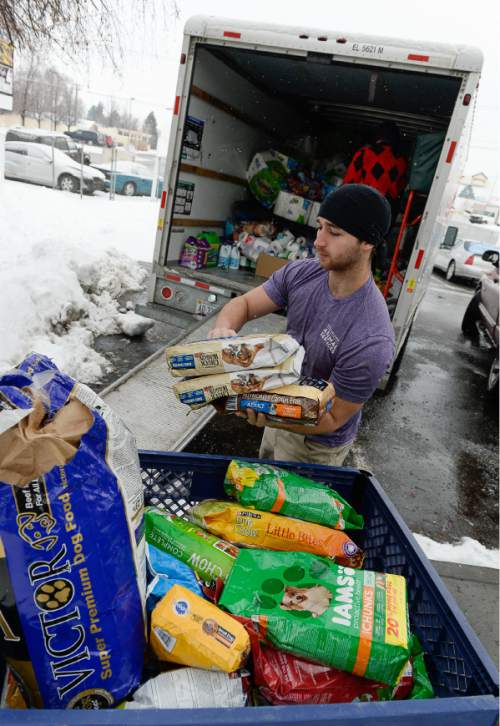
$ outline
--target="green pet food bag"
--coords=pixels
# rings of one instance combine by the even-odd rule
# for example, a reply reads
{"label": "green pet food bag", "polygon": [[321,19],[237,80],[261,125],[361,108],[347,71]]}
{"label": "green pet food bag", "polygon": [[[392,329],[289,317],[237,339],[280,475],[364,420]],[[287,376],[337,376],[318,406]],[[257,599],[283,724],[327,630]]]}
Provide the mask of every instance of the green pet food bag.
{"label": "green pet food bag", "polygon": [[175,557],[190,567],[204,583],[212,583],[214,591],[218,592],[228,576],[239,550],[236,546],[214,536],[197,525],[153,507],[145,509],[146,542]]}
{"label": "green pet food bag", "polygon": [[292,654],[392,686],[396,685],[402,670],[410,655],[406,581],[402,576],[360,570],[332,564],[325,559],[306,553],[241,550],[225,585],[219,605],[234,615],[249,618],[258,626],[261,638],[276,648]]}
{"label": "green pet food bag", "polygon": [[235,499],[243,506],[263,511],[268,511],[341,530],[350,529],[362,529],[365,521],[339,494],[325,485],[306,478],[290,471],[266,464],[245,462],[234,459],[229,465],[226,475],[224,485],[227,495]]}

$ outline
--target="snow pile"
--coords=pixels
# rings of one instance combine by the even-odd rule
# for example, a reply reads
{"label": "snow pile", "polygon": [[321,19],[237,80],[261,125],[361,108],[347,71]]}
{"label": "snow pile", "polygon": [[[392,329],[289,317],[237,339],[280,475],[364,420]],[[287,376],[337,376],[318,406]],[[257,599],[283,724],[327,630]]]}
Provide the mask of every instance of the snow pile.
{"label": "snow pile", "polygon": [[426,536],[419,534],[413,533],[418,543],[430,560],[441,561],[494,568],[499,569],[499,550],[489,550],[476,540],[468,537],[462,537],[459,543],[454,544],[448,543],[438,543]]}
{"label": "snow pile", "polygon": [[[123,332],[123,322],[117,299],[123,292],[141,290],[146,274],[144,268],[124,253],[135,251],[135,257],[149,258],[152,253],[157,205],[147,200],[117,200],[110,202],[105,196],[81,199],[75,195],[14,182],[5,181],[0,188],[0,332],[2,343],[0,351],[0,372],[13,367],[29,352],[34,351],[50,356],[59,367],[78,380],[92,384],[111,368],[105,358],[91,348],[97,335]],[[143,242],[150,238],[149,250]]]}
{"label": "snow pile", "polygon": [[117,320],[118,325],[123,333],[129,337],[133,337],[142,335],[154,325],[154,320],[152,320],[136,314],[129,310],[128,312],[118,315]]}

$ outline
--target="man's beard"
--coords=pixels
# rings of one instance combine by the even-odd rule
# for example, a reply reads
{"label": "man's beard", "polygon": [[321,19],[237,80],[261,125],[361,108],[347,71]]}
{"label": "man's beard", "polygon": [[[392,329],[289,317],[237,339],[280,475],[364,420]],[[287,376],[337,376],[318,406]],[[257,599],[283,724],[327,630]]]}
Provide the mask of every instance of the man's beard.
{"label": "man's beard", "polygon": [[329,271],[344,272],[358,268],[362,261],[361,250],[356,250],[349,254],[337,259],[333,260],[329,257],[319,258],[321,266]]}

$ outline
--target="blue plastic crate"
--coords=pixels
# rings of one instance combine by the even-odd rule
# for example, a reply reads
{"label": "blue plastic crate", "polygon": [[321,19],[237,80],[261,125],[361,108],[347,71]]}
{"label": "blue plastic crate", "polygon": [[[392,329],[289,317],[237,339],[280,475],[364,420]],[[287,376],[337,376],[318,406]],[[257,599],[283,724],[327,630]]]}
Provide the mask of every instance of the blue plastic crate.
{"label": "blue plastic crate", "polygon": [[[403,575],[407,579],[411,628],[419,637],[427,654],[426,663],[438,698],[430,700],[307,706],[269,707],[230,709],[107,711],[5,711],[0,714],[0,724],[104,726],[122,724],[129,726],[183,726],[199,724],[214,726],[254,725],[297,726],[354,724],[420,726],[425,718],[425,726],[491,726],[498,721],[498,674],[493,663],[455,602],[376,479],[368,473],[355,469],[303,464],[279,463],[284,467],[332,486],[365,517],[365,530],[348,533],[366,552],[365,568]],[[146,503],[165,508],[172,513],[182,516],[190,505],[205,498],[224,497],[223,480],[230,457],[142,451],[140,456]]]}

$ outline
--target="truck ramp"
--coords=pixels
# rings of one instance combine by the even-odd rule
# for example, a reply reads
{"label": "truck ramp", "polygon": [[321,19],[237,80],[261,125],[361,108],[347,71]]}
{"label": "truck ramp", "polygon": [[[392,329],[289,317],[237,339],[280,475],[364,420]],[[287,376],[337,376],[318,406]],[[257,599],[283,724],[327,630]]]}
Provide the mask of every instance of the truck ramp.
{"label": "truck ramp", "polygon": [[[164,352],[167,346],[165,346],[102,391],[100,395],[124,422],[135,437],[138,448],[161,451],[181,451],[197,433],[202,429],[215,413],[212,406],[193,411],[176,399],[171,387],[175,380],[170,374],[165,361]],[[273,314],[247,323],[242,330],[242,334],[263,333],[281,333],[286,331],[286,317]],[[168,346],[178,344],[182,341],[186,343],[206,339],[215,321],[215,315],[203,320],[187,334],[183,332],[168,342]]]}

